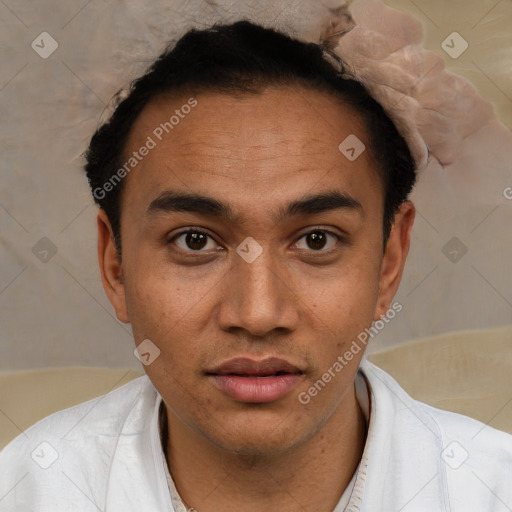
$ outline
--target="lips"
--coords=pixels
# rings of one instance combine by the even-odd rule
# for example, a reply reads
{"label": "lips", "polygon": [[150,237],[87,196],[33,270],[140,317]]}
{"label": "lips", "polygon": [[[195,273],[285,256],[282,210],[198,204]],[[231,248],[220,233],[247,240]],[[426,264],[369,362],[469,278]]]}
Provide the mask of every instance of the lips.
{"label": "lips", "polygon": [[217,375],[231,375],[259,377],[271,376],[279,374],[300,374],[303,372],[287,361],[277,358],[269,358],[259,361],[254,360],[247,358],[235,358],[221,365],[210,373]]}
{"label": "lips", "polygon": [[235,358],[224,363],[207,374],[212,380],[215,386],[223,393],[235,401],[249,403],[262,403],[276,401],[289,393],[303,377],[304,372],[297,367],[282,359],[276,358],[269,358],[259,361],[248,358]]}

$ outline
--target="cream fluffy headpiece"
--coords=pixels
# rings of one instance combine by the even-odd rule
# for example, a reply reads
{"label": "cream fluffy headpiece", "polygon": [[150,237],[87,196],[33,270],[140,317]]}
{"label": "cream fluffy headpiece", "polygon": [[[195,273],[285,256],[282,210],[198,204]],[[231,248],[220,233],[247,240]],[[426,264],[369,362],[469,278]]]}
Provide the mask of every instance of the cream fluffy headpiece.
{"label": "cream fluffy headpiece", "polygon": [[493,118],[493,108],[478,95],[476,88],[466,79],[445,70],[444,60],[436,53],[424,49],[422,45],[422,26],[420,22],[408,15],[388,7],[376,0],[359,0],[331,10],[331,16],[315,31],[320,37],[315,41],[323,47],[327,58],[338,67],[340,57],[348,66],[346,72],[350,77],[362,82],[391,118],[411,149],[418,171],[427,166],[430,157],[434,157],[444,166],[451,164],[457,156],[462,140]]}

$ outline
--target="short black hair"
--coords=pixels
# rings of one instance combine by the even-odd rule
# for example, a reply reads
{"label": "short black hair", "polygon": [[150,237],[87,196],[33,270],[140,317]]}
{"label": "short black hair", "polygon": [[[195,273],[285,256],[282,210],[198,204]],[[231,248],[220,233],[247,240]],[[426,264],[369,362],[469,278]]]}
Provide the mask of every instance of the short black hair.
{"label": "short black hair", "polygon": [[[120,100],[109,120],[96,130],[84,155],[86,159],[85,170],[95,201],[106,213],[111,224],[117,249],[121,255],[120,219],[121,197],[124,181],[114,175],[123,164],[122,157],[131,129],[145,106],[154,98],[165,93],[187,93],[216,92],[231,95],[257,94],[272,86],[300,86],[332,95],[361,115],[369,135],[369,149],[376,163],[376,169],[381,178],[384,192],[383,239],[385,247],[395,216],[401,204],[407,200],[416,180],[416,168],[409,147],[379,103],[372,98],[364,86],[349,73],[342,60],[338,58],[339,70],[327,57],[333,53],[319,44],[305,42],[275,30],[245,20],[230,24],[216,24],[204,30],[192,29],[174,44],[169,44],[165,50],[153,63],[144,75],[132,81],[124,99]],[[116,186],[104,186],[112,182],[113,175],[120,183]]]}

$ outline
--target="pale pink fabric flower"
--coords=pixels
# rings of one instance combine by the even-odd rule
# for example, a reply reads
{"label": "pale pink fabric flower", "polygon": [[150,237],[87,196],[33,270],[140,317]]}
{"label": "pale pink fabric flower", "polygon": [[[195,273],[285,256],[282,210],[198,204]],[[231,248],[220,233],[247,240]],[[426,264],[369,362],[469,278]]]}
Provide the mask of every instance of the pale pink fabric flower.
{"label": "pale pink fabric flower", "polygon": [[320,43],[326,44],[349,65],[349,73],[366,86],[372,96],[383,106],[410,147],[418,169],[426,168],[430,156],[435,157],[442,166],[450,165],[456,158],[460,150],[462,141],[492,119],[494,115],[491,105],[480,97],[476,89],[468,80],[446,70],[443,59],[438,55],[422,47],[423,30],[421,23],[407,14],[388,7],[378,0],[356,0],[350,7],[350,15],[347,8],[333,10],[331,18],[324,22],[320,30]]}

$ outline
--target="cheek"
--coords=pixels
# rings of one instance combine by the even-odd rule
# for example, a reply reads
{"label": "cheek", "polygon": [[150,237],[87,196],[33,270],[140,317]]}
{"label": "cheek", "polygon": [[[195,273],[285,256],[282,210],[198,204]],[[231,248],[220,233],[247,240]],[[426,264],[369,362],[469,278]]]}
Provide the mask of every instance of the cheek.
{"label": "cheek", "polygon": [[[166,390],[172,397],[181,397],[195,380],[200,349],[199,345],[201,325],[198,316],[201,302],[183,283],[173,279],[165,279],[157,273],[153,274],[150,268],[146,268],[142,279],[127,280],[126,287],[127,306],[131,321],[133,335],[137,345],[148,338],[159,350],[158,357],[149,364],[144,366],[144,371],[159,391]],[[183,400],[191,400],[187,394]]]}
{"label": "cheek", "polygon": [[[311,305],[309,308],[310,328],[318,340],[315,349],[318,365],[317,369],[318,373],[322,373],[336,361],[337,357],[343,355],[352,345],[354,341],[358,343],[358,336],[372,324],[378,297],[378,281],[379,269],[378,260],[371,261],[365,260],[361,257],[339,268],[337,273],[308,288],[309,292],[303,300]],[[366,346],[362,345],[357,357],[352,362],[356,364],[362,355]],[[337,379],[339,385],[342,379]]]}
{"label": "cheek", "polygon": [[164,332],[174,327],[181,329],[189,317],[194,317],[208,299],[209,294],[213,292],[219,277],[210,267],[179,266],[171,263],[162,251],[154,251],[148,246],[142,248],[132,247],[133,251],[129,252],[127,246],[127,257],[124,263],[125,269],[125,290],[127,307],[133,329],[138,327],[151,330],[144,335],[160,336]]}
{"label": "cheek", "polygon": [[341,265],[330,274],[325,276],[321,281],[313,280],[308,283],[306,302],[312,305],[311,309],[314,314],[320,316],[329,323],[337,324],[341,323],[356,324],[363,322],[365,326],[372,321],[378,296],[379,286],[379,268],[378,261],[368,261],[364,256],[360,258],[356,257],[351,261]]}
{"label": "cheek", "polygon": [[[211,333],[212,311],[222,276],[217,272],[211,271],[207,273],[183,267],[179,268],[167,264],[163,265],[155,263],[138,266],[144,271],[127,273],[125,284],[127,307],[136,344],[146,339],[150,340],[160,349],[160,355],[156,361],[144,369],[157,388],[179,390],[181,384],[196,382],[198,377],[197,373],[205,354],[217,338],[216,333]],[[205,331],[210,332],[210,336],[205,337]],[[171,370],[171,375],[166,374]]]}

